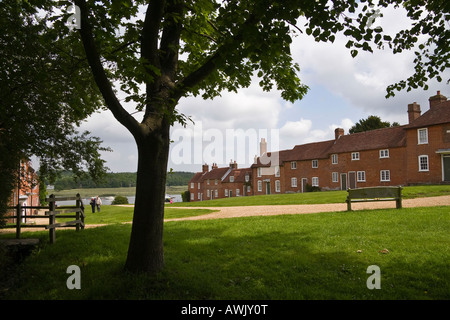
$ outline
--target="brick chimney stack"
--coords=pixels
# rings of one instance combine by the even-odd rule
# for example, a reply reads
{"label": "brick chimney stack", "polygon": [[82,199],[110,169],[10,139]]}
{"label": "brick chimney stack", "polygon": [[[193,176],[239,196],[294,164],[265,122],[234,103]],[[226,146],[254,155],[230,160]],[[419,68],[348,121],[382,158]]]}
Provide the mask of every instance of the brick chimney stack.
{"label": "brick chimney stack", "polygon": [[230,168],[233,169],[237,169],[237,164],[235,160],[234,163],[231,159],[230,164]]}
{"label": "brick chimney stack", "polygon": [[209,167],[208,164],[204,164],[203,166],[202,164],[202,173],[205,173],[209,171]]}
{"label": "brick chimney stack", "polygon": [[408,118],[409,122],[408,123],[410,124],[419,117],[421,116],[421,112],[420,105],[415,102],[411,104],[408,104]]}
{"label": "brick chimney stack", "polygon": [[447,97],[446,97],[439,92],[438,90],[436,95],[429,98],[429,100],[430,108],[431,108],[443,102],[447,101]]}
{"label": "brick chimney stack", "polygon": [[260,156],[265,155],[263,154],[267,153],[267,141],[266,143],[265,138],[261,138],[260,147]]}
{"label": "brick chimney stack", "polygon": [[339,137],[344,135],[344,129],[342,128],[336,128],[335,131],[335,140],[339,139]]}
{"label": "brick chimney stack", "polygon": [[212,165],[212,169],[217,169],[218,167],[217,163],[213,163]]}

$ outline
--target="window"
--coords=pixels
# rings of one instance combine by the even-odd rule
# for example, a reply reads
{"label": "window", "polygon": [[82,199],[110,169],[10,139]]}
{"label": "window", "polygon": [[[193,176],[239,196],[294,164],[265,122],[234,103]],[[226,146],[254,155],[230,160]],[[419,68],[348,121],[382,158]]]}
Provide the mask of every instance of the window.
{"label": "window", "polygon": [[332,182],[339,182],[339,177],[338,172],[333,172],[332,175]]}
{"label": "window", "polygon": [[419,161],[419,171],[429,171],[429,168],[428,155],[422,155],[418,157]]}
{"label": "window", "polygon": [[280,166],[276,166],[275,169],[275,177],[280,177]]}
{"label": "window", "polygon": [[198,200],[201,200],[201,193],[199,191],[198,196]]}
{"label": "window", "polygon": [[214,193],[215,198],[219,197],[218,196],[218,190],[216,189]]}
{"label": "window", "polygon": [[198,183],[198,189],[200,189],[201,185],[200,187],[200,183]]}
{"label": "window", "polygon": [[277,180],[275,182],[275,192],[280,192],[280,182],[281,181]]}
{"label": "window", "polygon": [[236,189],[236,196],[240,196],[240,189]]}
{"label": "window", "polygon": [[210,185],[210,181],[211,180],[207,179],[207,185]]}
{"label": "window", "polygon": [[225,189],[224,191],[225,197],[228,197],[228,189]]}
{"label": "window", "polygon": [[318,160],[312,160],[312,168],[318,168]]}
{"label": "window", "polygon": [[230,182],[234,182],[234,176],[230,176]]}
{"label": "window", "polygon": [[262,190],[262,181],[258,181],[257,184],[258,191],[261,192]]}
{"label": "window", "polygon": [[336,154],[332,154],[332,164],[338,164],[338,155]]}
{"label": "window", "polygon": [[215,185],[219,184],[218,183],[218,181],[219,180],[215,179]]}
{"label": "window", "polygon": [[257,177],[261,177],[261,169],[259,166],[257,169]]}
{"label": "window", "polygon": [[191,186],[192,190],[194,187],[194,183],[192,181]]}
{"label": "window", "polygon": [[249,175],[250,174],[246,173],[245,178],[245,182],[249,182]]}
{"label": "window", "polygon": [[365,171],[358,171],[357,174],[357,181],[360,182],[365,182],[366,180]]}
{"label": "window", "polygon": [[359,152],[353,152],[352,155],[352,160],[360,160],[360,156]]}
{"label": "window", "polygon": [[194,193],[191,193],[190,196],[191,200],[194,200]]}
{"label": "window", "polygon": [[291,169],[297,169],[297,162],[295,161],[291,161]]}
{"label": "window", "polygon": [[381,170],[380,173],[380,181],[385,182],[390,181],[390,171],[388,170]]}
{"label": "window", "polygon": [[427,128],[422,128],[424,129],[418,129],[418,144],[427,144],[428,142],[428,132]]}
{"label": "window", "polygon": [[383,149],[385,150],[380,150],[379,157],[382,158],[389,158],[389,150],[387,149]]}
{"label": "window", "polygon": [[318,187],[319,185],[319,178],[317,177],[312,177],[312,186],[314,187]]}
{"label": "window", "polygon": [[291,178],[291,187],[297,187],[297,178]]}
{"label": "window", "polygon": [[247,186],[247,193],[250,193],[251,191],[251,187],[249,186]]}
{"label": "window", "polygon": [[211,197],[210,196],[210,190],[207,190],[207,198]]}

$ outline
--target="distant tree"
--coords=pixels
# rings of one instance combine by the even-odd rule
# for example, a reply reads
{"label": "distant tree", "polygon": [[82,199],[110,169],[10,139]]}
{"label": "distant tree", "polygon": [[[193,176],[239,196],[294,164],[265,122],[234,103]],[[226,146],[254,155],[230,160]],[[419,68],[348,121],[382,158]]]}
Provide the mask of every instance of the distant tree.
{"label": "distant tree", "polygon": [[391,123],[386,121],[382,121],[380,117],[372,115],[366,119],[362,119],[357,123],[349,129],[349,133],[355,133],[373,130],[382,128],[386,128],[395,126],[399,126],[399,123],[395,122]]}

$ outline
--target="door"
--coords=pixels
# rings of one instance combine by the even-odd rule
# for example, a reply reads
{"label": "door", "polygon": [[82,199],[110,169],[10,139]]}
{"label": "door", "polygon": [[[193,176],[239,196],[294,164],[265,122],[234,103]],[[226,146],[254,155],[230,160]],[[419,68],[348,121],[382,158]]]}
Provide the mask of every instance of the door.
{"label": "door", "polygon": [[307,180],[308,182],[307,178],[302,178],[302,193],[305,192],[306,192]]}
{"label": "door", "polygon": [[347,174],[343,173],[341,175],[341,190],[347,190]]}
{"label": "door", "polygon": [[354,172],[349,172],[348,174],[349,182],[348,180],[349,186],[350,189],[355,189],[356,187],[356,172],[352,171]]}
{"label": "door", "polygon": [[232,195],[232,190],[229,190],[229,196],[231,199]]}
{"label": "door", "polygon": [[450,156],[444,156],[443,159],[443,177],[444,181],[450,182]]}
{"label": "door", "polygon": [[266,182],[266,194],[270,194],[270,182]]}

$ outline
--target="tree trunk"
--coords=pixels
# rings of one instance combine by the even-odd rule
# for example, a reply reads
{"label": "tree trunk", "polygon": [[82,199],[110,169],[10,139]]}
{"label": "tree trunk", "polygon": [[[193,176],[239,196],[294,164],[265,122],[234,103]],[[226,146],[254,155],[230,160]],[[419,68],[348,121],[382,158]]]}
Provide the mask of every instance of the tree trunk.
{"label": "tree trunk", "polygon": [[154,274],[161,270],[164,265],[163,242],[163,234],[165,189],[170,138],[169,140],[169,130],[170,126],[164,119],[157,129],[152,129],[150,133],[140,138],[136,138],[138,150],[138,164],[135,205],[131,235],[127,259],[125,266],[126,270],[134,273],[139,272]]}

